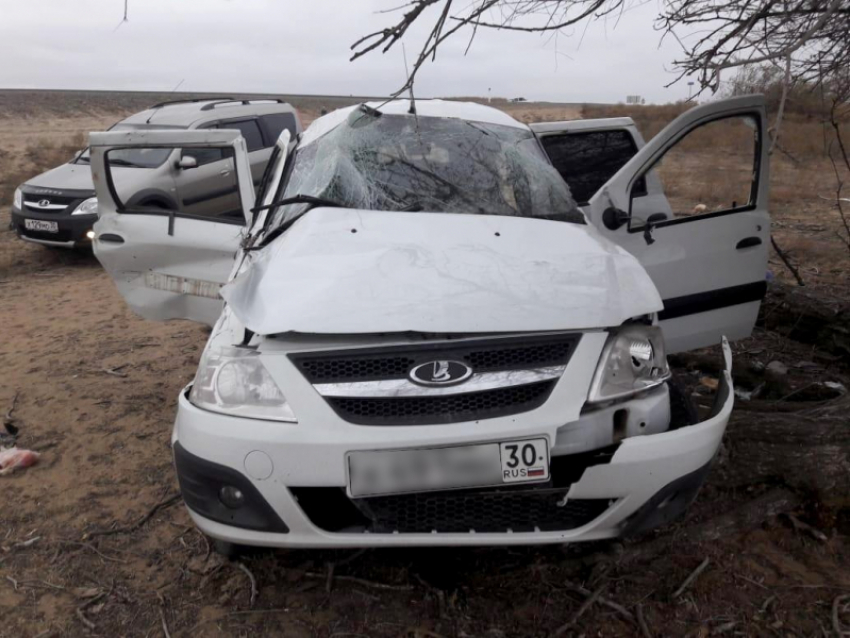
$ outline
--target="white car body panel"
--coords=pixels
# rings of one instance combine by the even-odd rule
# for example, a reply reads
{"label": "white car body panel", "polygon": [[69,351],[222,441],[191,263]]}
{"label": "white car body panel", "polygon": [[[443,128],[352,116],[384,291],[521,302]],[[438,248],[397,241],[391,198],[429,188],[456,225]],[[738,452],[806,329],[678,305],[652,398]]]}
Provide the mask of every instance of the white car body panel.
{"label": "white car body panel", "polygon": [[119,205],[107,180],[105,153],[108,148],[132,145],[150,147],[163,146],[189,149],[194,146],[234,148],[240,196],[246,216],[254,204],[253,185],[245,142],[238,131],[228,130],[199,129],[174,131],[120,131],[90,134],[92,175],[99,203],[99,218],[94,227],[96,237],[93,243],[94,252],[131,308],[146,319],[161,320],[181,318],[213,325],[221,313],[223,302],[217,294],[217,288],[228,280],[244,231],[242,225],[168,214],[118,212]]}
{"label": "white car body panel", "polygon": [[309,212],[267,248],[251,255],[252,263],[222,290],[222,295],[247,329],[262,335],[286,332],[346,334],[414,331],[436,333],[467,333],[559,330],[617,326],[630,318],[661,310],[661,301],[651,281],[633,256],[600,236],[592,227],[569,223],[498,216],[421,213],[410,215],[388,212],[319,208]]}
{"label": "white car body panel", "polygon": [[[760,305],[759,291],[764,294],[770,232],[769,201],[769,160],[763,96],[744,96],[706,104],[685,112],[654,137],[591,199],[586,211],[589,219],[605,235],[634,255],[646,269],[664,300],[666,313],[659,315],[669,353],[714,345],[723,335],[733,340],[750,336]],[[629,195],[633,182],[691,130],[712,120],[743,114],[754,116],[759,122],[762,137],[757,178],[759,186],[755,204],[751,209],[719,215],[703,215],[664,222],[653,230],[654,243],[648,245],[641,232],[626,225],[614,231],[608,230],[602,223],[603,211],[610,206],[628,212],[632,203]],[[750,292],[740,297],[752,300],[715,309],[688,312],[686,321],[679,321],[670,308],[690,303],[688,297],[693,298],[693,308],[711,308],[711,295],[731,298],[748,288],[755,291],[755,300]],[[736,247],[739,241],[749,238],[759,239],[759,245],[741,250]],[[654,212],[643,209],[641,215]],[[639,216],[635,209],[631,215]]]}

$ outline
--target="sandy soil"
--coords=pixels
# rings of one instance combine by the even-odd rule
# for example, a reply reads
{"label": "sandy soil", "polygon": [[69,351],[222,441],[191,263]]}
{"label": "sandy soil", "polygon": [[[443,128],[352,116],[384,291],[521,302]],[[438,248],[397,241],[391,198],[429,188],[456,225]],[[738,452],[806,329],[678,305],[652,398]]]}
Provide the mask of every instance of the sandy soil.
{"label": "sandy soil", "polygon": [[[566,548],[368,551],[364,553],[296,551],[263,552],[230,562],[216,558],[179,503],[168,443],[179,390],[192,378],[207,330],[188,322],[150,323],[131,314],[92,255],[49,250],[19,242],[6,228],[8,201],[0,213],[0,350],[0,413],[20,429],[18,446],[42,452],[40,464],[0,479],[0,633],[1,637],[68,636],[228,636],[237,635],[338,636],[544,636],[563,628],[562,635],[644,636],[637,618],[642,615],[652,636],[832,636],[835,600],[839,623],[850,629],[850,613],[843,611],[840,595],[850,594],[850,490],[836,489],[828,498],[812,493],[794,472],[763,471],[757,462],[763,451],[782,442],[755,437],[757,427],[781,418],[804,429],[828,422],[844,423],[846,411],[775,413],[774,399],[736,410],[723,450],[704,490],[684,520],[643,539]],[[819,358],[815,369],[794,364],[816,358],[815,350],[762,331],[734,347],[740,371],[779,358],[794,367],[787,381],[795,389],[825,378],[849,384],[845,362]],[[33,122],[26,136],[0,118],[0,149],[19,148],[35,136],[72,135],[116,116],[112,114],[52,118],[49,130]],[[813,528],[800,527],[786,516],[746,517],[754,501],[777,492],[794,494],[796,518]],[[703,366],[683,375],[703,406],[711,403],[711,372]],[[706,558],[709,566],[678,596],[672,595]],[[815,253],[828,232],[815,229],[806,237]],[[602,602],[583,608],[588,592],[598,590]],[[252,606],[251,583],[244,566],[256,581],[257,596]],[[824,289],[837,290],[839,274],[833,274]],[[795,209],[792,223],[802,223],[806,211]],[[706,529],[720,530],[716,538],[706,538]],[[837,450],[847,458],[847,440]]]}

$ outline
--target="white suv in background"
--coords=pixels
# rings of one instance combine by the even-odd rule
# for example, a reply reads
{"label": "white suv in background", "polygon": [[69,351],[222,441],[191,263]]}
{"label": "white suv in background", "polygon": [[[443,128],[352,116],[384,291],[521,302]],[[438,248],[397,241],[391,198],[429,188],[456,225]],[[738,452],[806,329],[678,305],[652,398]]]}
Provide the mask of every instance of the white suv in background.
{"label": "white suv in background", "polygon": [[[113,155],[113,186],[120,192],[133,193],[133,205],[179,211],[183,214],[227,219],[240,224],[243,218],[237,193],[234,159],[230,150],[218,148],[200,150],[191,155],[178,148],[137,150],[130,147]],[[230,129],[239,131],[245,139],[253,180],[259,182],[280,132],[287,129],[294,138],[302,129],[299,115],[292,106],[278,98],[255,99],[212,98],[208,97],[159,103],[116,124],[109,130],[135,132],[154,130]],[[76,247],[90,245],[93,225],[97,217],[98,203],[91,177],[89,152],[87,148],[67,163],[28,180],[15,191],[12,212],[12,226],[22,240],[55,247]]]}
{"label": "white suv in background", "polygon": [[[687,111],[644,146],[629,120],[547,123],[530,128],[497,110],[476,104],[434,101],[376,103],[337,110],[313,122],[290,154],[285,132],[255,200],[246,141],[232,130],[92,133],[92,167],[101,207],[94,245],[96,254],[133,310],[151,319],[187,318],[214,325],[194,381],[181,393],[173,436],[174,460],[184,500],[200,530],[224,543],[284,547],[336,547],[556,543],[607,538],[642,531],[677,517],[695,497],[723,436],[733,404],[729,340],[750,334],[764,293],[769,229],[766,129],[763,98],[752,96],[715,102]],[[112,154],[166,147],[233,151],[245,228],[168,211],[169,218],[135,207],[112,188]],[[670,378],[665,354],[720,343],[725,364],[713,410],[700,420]],[[699,154],[703,136],[730,141],[719,188],[705,186],[714,166]],[[567,186],[572,180],[583,201],[578,207]],[[662,188],[680,179],[665,199]],[[606,176],[580,174],[584,166]]]}

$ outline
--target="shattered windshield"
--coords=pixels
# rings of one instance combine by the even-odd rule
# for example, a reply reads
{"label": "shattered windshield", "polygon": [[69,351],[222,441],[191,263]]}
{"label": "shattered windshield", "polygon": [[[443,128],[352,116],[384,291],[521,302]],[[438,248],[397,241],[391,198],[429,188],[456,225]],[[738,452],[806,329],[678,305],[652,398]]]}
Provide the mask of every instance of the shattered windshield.
{"label": "shattered windshield", "polygon": [[[349,118],[331,131],[297,150],[288,180],[277,200],[304,195],[331,200],[347,208],[388,211],[418,211],[531,217],[581,223],[586,223],[564,181],[547,159],[533,134],[527,129],[452,118],[378,114],[355,109]],[[273,229],[294,220],[311,207],[310,203],[298,202],[279,207],[269,219],[266,229]]]}

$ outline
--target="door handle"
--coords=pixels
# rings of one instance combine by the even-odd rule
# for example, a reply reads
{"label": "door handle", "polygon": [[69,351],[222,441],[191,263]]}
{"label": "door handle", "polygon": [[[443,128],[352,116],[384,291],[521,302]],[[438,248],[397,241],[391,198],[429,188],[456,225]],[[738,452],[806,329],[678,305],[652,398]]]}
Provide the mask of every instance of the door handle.
{"label": "door handle", "polygon": [[121,244],[125,243],[124,238],[119,235],[110,233],[106,233],[97,236],[97,239],[102,242]]}
{"label": "door handle", "polygon": [[751,247],[758,246],[762,244],[761,238],[753,236],[754,237],[748,237],[739,241],[735,248],[739,250]]}
{"label": "door handle", "polygon": [[228,170],[224,170],[220,171],[220,173],[221,176],[226,176],[230,174],[230,171]]}

